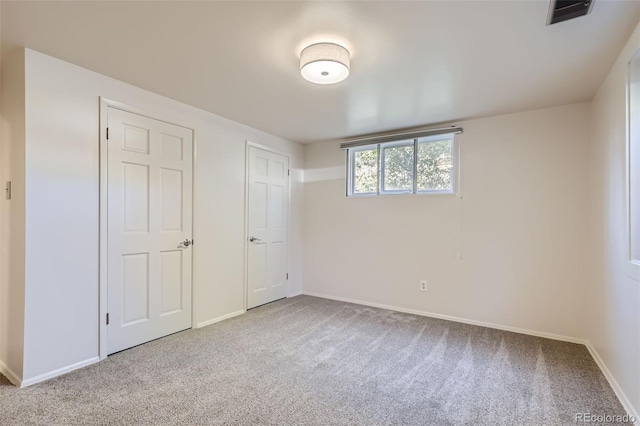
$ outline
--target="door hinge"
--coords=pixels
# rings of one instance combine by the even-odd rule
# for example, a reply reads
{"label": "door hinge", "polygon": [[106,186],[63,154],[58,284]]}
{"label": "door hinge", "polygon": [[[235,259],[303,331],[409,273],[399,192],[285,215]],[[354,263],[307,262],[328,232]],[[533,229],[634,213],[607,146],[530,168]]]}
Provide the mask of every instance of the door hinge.
{"label": "door hinge", "polygon": [[109,313],[107,313],[106,316],[106,324],[109,325]]}
{"label": "door hinge", "polygon": [[290,169],[288,169],[288,176],[290,176]]}
{"label": "door hinge", "polygon": [[106,138],[108,141],[109,137],[109,129],[107,126],[106,131]]}
{"label": "door hinge", "polygon": [[289,273],[286,273],[286,278],[288,281],[289,277]]}

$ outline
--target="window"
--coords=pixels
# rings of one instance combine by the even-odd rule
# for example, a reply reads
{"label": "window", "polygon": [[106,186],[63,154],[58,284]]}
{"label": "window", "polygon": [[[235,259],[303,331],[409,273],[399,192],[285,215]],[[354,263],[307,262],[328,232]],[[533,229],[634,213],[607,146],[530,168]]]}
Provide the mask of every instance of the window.
{"label": "window", "polygon": [[354,193],[363,194],[377,194],[378,164],[378,146],[374,147],[367,147],[355,149],[350,153],[350,167],[353,185],[352,189]]}
{"label": "window", "polygon": [[348,167],[347,196],[397,194],[442,193],[449,194],[454,193],[455,181],[455,142],[454,133],[450,133],[409,139],[401,139],[380,143],[348,148]]}
{"label": "window", "polygon": [[631,60],[629,64],[628,87],[628,112],[627,170],[627,201],[628,215],[627,219],[628,237],[628,257],[627,274],[640,282],[640,51]]}

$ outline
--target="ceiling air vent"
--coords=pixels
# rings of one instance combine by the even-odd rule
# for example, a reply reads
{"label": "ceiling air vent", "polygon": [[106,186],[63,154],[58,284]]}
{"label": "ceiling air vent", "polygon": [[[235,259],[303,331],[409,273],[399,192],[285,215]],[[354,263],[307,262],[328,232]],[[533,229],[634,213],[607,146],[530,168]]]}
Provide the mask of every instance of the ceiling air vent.
{"label": "ceiling air vent", "polygon": [[554,24],[586,15],[590,12],[596,0],[551,0],[547,21],[547,25],[551,25]]}

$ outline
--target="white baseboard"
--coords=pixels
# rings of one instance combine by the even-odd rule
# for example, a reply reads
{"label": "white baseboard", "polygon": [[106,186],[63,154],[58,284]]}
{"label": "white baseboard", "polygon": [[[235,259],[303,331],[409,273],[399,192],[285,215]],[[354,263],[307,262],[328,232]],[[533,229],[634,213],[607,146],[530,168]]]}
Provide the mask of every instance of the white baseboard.
{"label": "white baseboard", "polygon": [[77,369],[99,362],[100,360],[99,356],[96,356],[89,359],[67,366],[36,376],[32,378],[24,379],[19,387],[23,388],[70,372]]}
{"label": "white baseboard", "polygon": [[311,296],[351,303],[385,309],[400,312],[464,323],[524,334],[585,345],[588,350],[605,377],[628,414],[636,419],[635,425],[640,426],[640,417],[611,373],[602,359],[593,346],[588,340],[566,336],[520,328],[456,317],[417,310],[346,298],[333,296],[311,292],[303,291],[303,294]]}
{"label": "white baseboard", "polygon": [[287,295],[287,298],[292,298],[303,294],[303,292],[301,291],[300,291]]}
{"label": "white baseboard", "polygon": [[452,321],[462,323],[480,326],[529,335],[580,344],[586,344],[586,340],[577,338],[561,335],[508,326],[463,318],[417,310],[376,303],[347,298],[339,297],[316,293],[303,291],[303,294],[311,296],[368,306],[417,315]]}
{"label": "white baseboard", "polygon": [[22,379],[19,378],[17,374],[12,371],[9,367],[0,360],[0,374],[4,375],[14,386],[20,387],[22,383]]}
{"label": "white baseboard", "polygon": [[625,394],[608,368],[591,342],[587,342],[586,346],[598,366],[609,383],[622,405],[629,415],[635,417],[635,426],[640,426],[640,417],[638,413],[634,408],[630,401]]}
{"label": "white baseboard", "polygon": [[244,314],[246,311],[243,309],[231,313],[202,322],[195,324],[197,325],[193,328],[201,328],[221,321],[237,316]]}

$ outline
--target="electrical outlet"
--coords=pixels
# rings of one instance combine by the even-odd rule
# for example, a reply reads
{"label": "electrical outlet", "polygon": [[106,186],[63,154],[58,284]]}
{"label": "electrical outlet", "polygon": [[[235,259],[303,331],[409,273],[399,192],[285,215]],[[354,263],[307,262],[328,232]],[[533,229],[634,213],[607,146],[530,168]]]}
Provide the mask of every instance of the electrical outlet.
{"label": "electrical outlet", "polygon": [[421,280],[420,283],[420,291],[426,292],[428,289],[427,281],[425,280]]}

